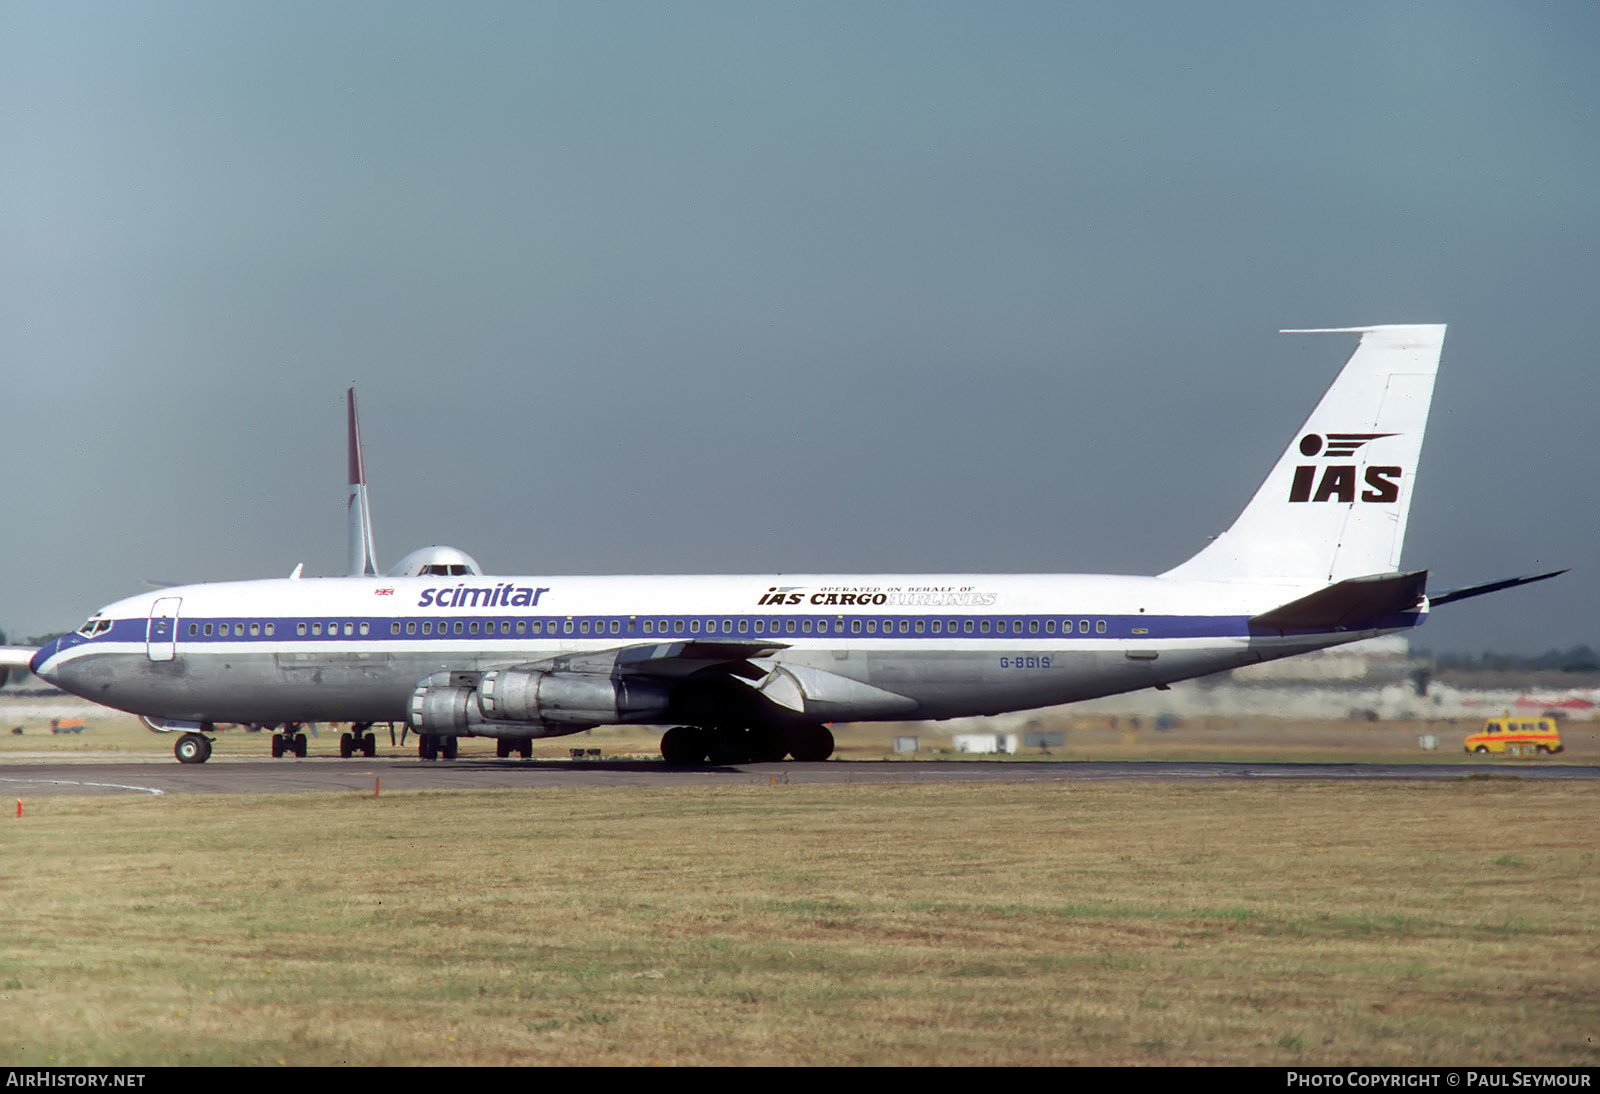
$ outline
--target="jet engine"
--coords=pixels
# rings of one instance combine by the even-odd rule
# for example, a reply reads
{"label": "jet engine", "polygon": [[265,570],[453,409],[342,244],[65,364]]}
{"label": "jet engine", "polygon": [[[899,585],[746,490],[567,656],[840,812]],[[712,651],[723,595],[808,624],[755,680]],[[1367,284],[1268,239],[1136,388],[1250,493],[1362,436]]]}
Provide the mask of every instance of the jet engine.
{"label": "jet engine", "polygon": [[651,680],[578,672],[515,667],[488,671],[475,678],[471,673],[439,672],[423,681],[411,695],[409,723],[413,732],[429,735],[504,737],[560,736],[597,725],[652,721],[665,712],[669,701],[667,688]]}

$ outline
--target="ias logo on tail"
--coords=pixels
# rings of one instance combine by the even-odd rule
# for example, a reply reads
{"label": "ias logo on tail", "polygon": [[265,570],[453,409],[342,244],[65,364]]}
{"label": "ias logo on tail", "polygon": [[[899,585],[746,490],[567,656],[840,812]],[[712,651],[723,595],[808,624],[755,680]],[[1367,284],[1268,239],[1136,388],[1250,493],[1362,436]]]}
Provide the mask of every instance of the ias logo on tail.
{"label": "ias logo on tail", "polygon": [[[1301,464],[1295,468],[1288,500],[1292,502],[1319,502],[1334,501],[1351,504],[1358,500],[1358,465],[1351,463]],[[1391,433],[1330,433],[1325,436],[1307,433],[1299,442],[1299,452],[1308,459],[1340,460],[1349,459],[1368,442],[1396,435]],[[1398,501],[1402,468],[1395,466],[1368,466],[1362,479],[1365,487],[1359,491],[1359,500],[1368,503],[1393,503]]]}

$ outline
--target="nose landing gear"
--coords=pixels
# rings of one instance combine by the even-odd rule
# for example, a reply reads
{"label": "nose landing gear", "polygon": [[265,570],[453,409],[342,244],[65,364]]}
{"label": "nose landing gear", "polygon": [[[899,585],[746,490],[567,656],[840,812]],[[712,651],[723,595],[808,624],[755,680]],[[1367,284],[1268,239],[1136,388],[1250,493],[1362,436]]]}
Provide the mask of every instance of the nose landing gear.
{"label": "nose landing gear", "polygon": [[201,733],[191,732],[180,735],[174,747],[174,753],[177,760],[184,764],[203,764],[210,758],[212,751],[212,741]]}

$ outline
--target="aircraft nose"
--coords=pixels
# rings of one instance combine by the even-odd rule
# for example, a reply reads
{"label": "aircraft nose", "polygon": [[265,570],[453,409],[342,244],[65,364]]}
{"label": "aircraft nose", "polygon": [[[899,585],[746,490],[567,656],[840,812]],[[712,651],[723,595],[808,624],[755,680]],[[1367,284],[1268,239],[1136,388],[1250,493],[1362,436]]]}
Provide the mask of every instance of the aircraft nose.
{"label": "aircraft nose", "polygon": [[45,667],[60,647],[63,638],[55,638],[43,644],[30,660],[29,669],[36,676],[53,684],[57,682],[55,672],[51,669]]}

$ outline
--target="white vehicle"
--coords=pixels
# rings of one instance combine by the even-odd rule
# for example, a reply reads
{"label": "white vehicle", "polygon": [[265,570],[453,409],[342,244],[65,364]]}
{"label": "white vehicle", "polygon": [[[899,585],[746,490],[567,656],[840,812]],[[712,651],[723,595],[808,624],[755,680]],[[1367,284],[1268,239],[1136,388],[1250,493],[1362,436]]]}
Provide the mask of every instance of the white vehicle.
{"label": "white vehicle", "polygon": [[[357,722],[341,751],[373,753],[372,723],[404,722],[419,738],[423,758],[453,757],[460,736],[497,737],[500,755],[529,754],[532,740],[618,723],[666,726],[661,755],[671,763],[826,759],[834,748],[829,723],[990,715],[1136,690],[1412,628],[1428,615],[1427,570],[1399,570],[1408,510],[1445,329],[1441,324],[1345,328],[1361,336],[1355,352],[1233,525],[1191,559],[1159,576],[933,574],[689,576],[487,576],[460,550],[424,547],[380,577],[374,564],[353,390],[350,397],[350,576],[191,585],[129,597],[97,612],[77,631],[24,654],[34,673],[77,695],[144,716],[151,728],[180,733],[175,751],[182,762],[205,762],[217,723],[246,723],[274,729],[273,754],[304,753],[303,725],[323,721]],[[1544,573],[1434,596],[1433,605],[1547,577]]]}

